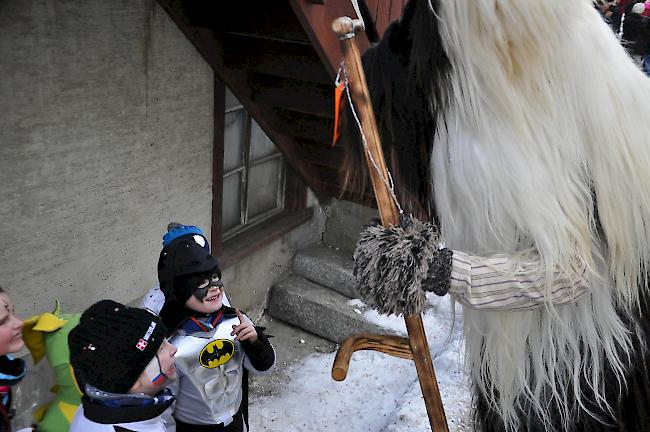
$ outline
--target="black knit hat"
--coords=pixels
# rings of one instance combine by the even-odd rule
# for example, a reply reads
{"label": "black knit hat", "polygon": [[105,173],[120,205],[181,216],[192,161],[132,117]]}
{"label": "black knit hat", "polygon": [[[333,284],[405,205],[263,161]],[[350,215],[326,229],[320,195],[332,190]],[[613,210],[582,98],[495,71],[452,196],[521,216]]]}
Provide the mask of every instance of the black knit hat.
{"label": "black knit hat", "polygon": [[172,223],[168,227],[168,231],[163,238],[163,246],[158,263],[158,274],[160,286],[167,300],[174,298],[181,306],[191,296],[196,284],[187,284],[197,275],[203,276],[217,273],[221,278],[221,272],[216,259],[210,253],[210,246],[202,230],[195,226],[189,226]]}
{"label": "black knit hat", "polygon": [[117,393],[127,393],[135,383],[162,344],[167,330],[159,317],[143,309],[128,307],[111,300],[102,300],[89,308],[83,313],[77,326],[72,329],[68,337],[71,364],[78,383],[83,392],[86,383],[104,392]]}

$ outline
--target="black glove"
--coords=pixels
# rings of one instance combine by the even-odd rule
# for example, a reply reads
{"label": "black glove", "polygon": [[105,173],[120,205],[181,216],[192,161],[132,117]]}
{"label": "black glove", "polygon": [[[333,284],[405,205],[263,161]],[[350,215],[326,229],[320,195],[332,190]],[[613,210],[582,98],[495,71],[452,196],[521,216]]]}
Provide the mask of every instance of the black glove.
{"label": "black glove", "polygon": [[429,261],[429,271],[427,272],[427,276],[422,282],[422,289],[429,292],[432,292],[439,296],[443,296],[447,294],[450,286],[453,252],[447,248],[439,249],[439,254]]}
{"label": "black glove", "polygon": [[253,342],[249,340],[245,340],[241,342],[243,348],[253,367],[259,371],[265,371],[271,368],[275,361],[275,353],[268,339],[268,338],[272,336],[268,336],[264,333],[265,327],[254,326],[257,333],[257,339]]}

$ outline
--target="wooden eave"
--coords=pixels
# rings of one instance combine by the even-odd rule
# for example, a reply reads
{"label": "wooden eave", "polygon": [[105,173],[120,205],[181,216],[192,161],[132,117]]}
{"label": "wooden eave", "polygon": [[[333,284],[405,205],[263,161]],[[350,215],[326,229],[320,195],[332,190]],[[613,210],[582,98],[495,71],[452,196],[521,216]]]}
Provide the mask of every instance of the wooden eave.
{"label": "wooden eave", "polygon": [[[313,190],[321,201],[342,193],[338,175],[343,156],[342,148],[331,146],[333,123],[333,83],[341,58],[340,44],[331,28],[332,21],[339,16],[357,16],[350,0],[290,0],[286,1],[246,0],[235,2],[209,2],[198,0],[157,0],[216,73],[226,84],[283,154],[293,170]],[[359,0],[368,32],[356,36],[362,52],[384,32],[390,22],[398,18],[406,0]]]}

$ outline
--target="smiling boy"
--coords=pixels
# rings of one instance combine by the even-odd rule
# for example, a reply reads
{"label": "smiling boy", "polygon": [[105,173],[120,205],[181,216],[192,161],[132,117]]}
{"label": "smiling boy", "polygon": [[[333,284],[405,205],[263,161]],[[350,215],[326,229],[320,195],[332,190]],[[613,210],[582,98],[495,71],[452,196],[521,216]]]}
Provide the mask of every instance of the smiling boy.
{"label": "smiling boy", "polygon": [[248,430],[247,421],[247,383],[248,373],[261,374],[270,372],[275,362],[275,352],[260,327],[255,327],[249,318],[237,310],[224,305],[224,288],[218,263],[210,253],[210,247],[202,230],[195,226],[170,224],[164,238],[158,265],[160,288],[165,297],[160,316],[170,330],[171,342],[178,347],[177,360],[179,375],[177,398],[173,415],[176,421],[176,432],[193,431],[216,431],[243,432]]}

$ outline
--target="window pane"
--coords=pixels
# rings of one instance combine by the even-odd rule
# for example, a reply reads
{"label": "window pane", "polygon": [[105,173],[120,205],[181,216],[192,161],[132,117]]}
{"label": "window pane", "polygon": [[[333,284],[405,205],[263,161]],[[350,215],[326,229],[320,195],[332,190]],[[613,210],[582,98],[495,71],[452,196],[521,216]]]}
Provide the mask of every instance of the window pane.
{"label": "window pane", "polygon": [[248,217],[252,218],[273,209],[278,208],[278,191],[281,186],[279,177],[283,166],[283,160],[280,158],[276,158],[257,165],[251,166],[249,173],[248,204]]}
{"label": "window pane", "polygon": [[224,147],[224,171],[228,171],[241,166],[242,162],[244,130],[246,114],[244,110],[239,110],[234,112],[228,113],[225,116]]}
{"label": "window pane", "polygon": [[270,139],[262,130],[256,122],[251,121],[251,162],[261,158],[278,152],[278,150]]}
{"label": "window pane", "polygon": [[222,231],[224,232],[232,228],[241,224],[241,211],[240,207],[241,185],[241,173],[235,173],[225,177],[223,183],[222,219]]}
{"label": "window pane", "polygon": [[225,107],[226,111],[230,110],[234,108],[241,107],[242,105],[237,99],[231,91],[226,86],[225,101]]}

